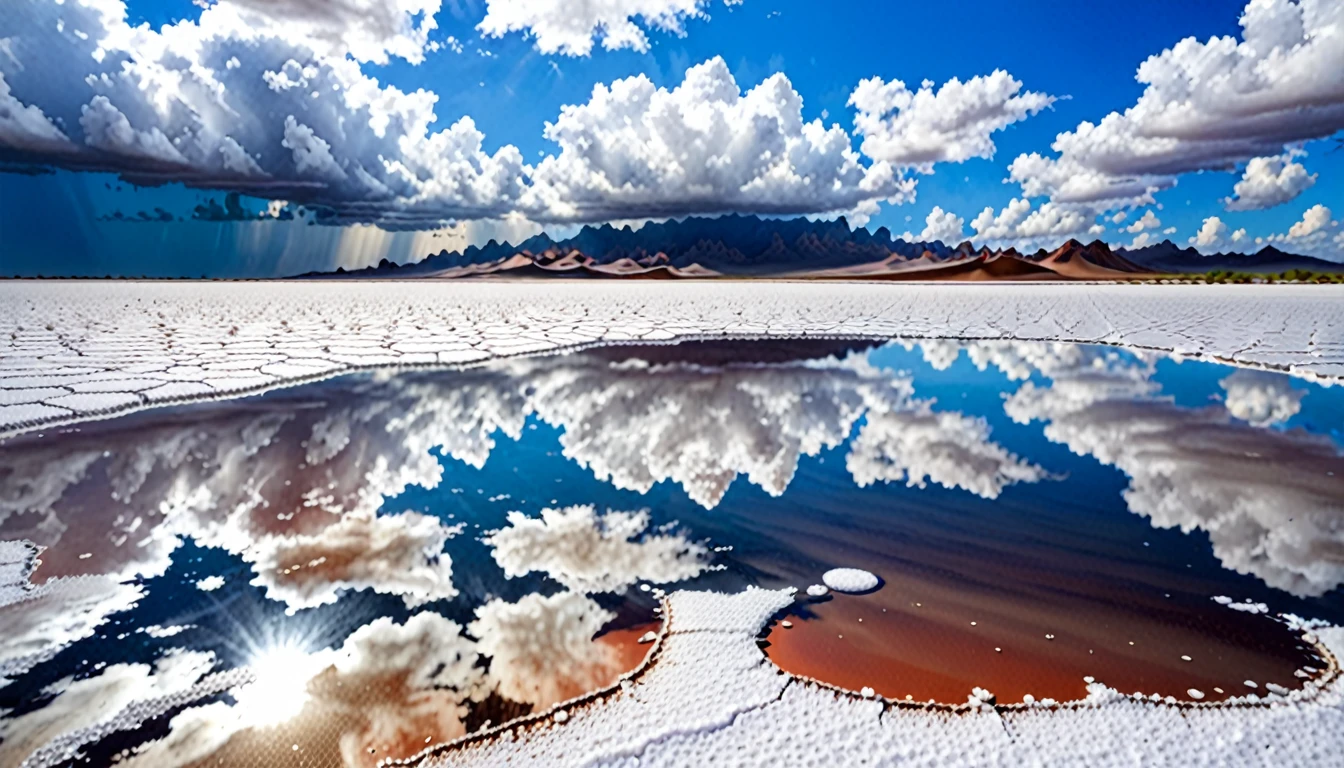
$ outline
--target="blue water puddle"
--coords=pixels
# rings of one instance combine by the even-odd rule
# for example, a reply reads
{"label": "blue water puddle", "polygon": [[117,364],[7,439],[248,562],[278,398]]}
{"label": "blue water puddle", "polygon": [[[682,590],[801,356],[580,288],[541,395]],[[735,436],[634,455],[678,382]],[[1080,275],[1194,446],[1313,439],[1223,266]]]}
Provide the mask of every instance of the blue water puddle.
{"label": "blue water puddle", "polygon": [[[277,726],[305,733],[317,755],[348,763],[413,753],[428,739],[445,740],[609,682],[639,660],[633,634],[655,625],[655,595],[639,585],[736,591],[748,585],[806,588],[832,567],[857,566],[879,574],[885,586],[870,596],[799,605],[789,615],[813,629],[871,609],[891,640],[871,663],[917,667],[949,691],[986,675],[973,663],[958,673],[956,654],[977,653],[987,614],[1014,617],[984,642],[1027,646],[1050,631],[1070,635],[1046,649],[1061,656],[1115,644],[1113,663],[1123,666],[1130,627],[1160,643],[1209,649],[1187,667],[1159,670],[1135,684],[1246,679],[1246,668],[1290,686],[1294,668],[1312,655],[1268,617],[1229,610],[1210,599],[1220,595],[1331,623],[1344,621],[1343,461],[1338,452],[1344,389],[1268,373],[1100,347],[1015,343],[793,341],[629,346],[452,371],[353,375],[233,401],[162,409],[0,443],[0,540],[43,546],[32,598],[0,607],[17,631],[0,649],[7,685],[0,687],[0,749],[19,749],[44,709],[117,673],[131,675],[142,698],[183,690],[181,702],[78,747],[99,760],[180,737],[195,716],[225,730],[220,759],[247,754],[259,723],[237,715],[259,682],[206,691],[209,675],[292,657],[294,707]],[[937,607],[918,634],[901,635],[916,608]],[[86,710],[71,731],[116,715]],[[171,659],[200,659],[190,675],[170,666]],[[948,659],[927,639],[946,631]],[[416,708],[431,699],[444,718]],[[370,701],[346,695],[359,682]],[[360,748],[318,747],[323,739]]]}

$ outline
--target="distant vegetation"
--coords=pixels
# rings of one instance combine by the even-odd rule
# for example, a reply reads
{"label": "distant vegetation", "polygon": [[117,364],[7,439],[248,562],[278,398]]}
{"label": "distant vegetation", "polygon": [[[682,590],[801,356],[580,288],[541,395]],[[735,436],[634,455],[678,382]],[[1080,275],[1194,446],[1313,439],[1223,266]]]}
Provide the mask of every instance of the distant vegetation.
{"label": "distant vegetation", "polygon": [[1176,281],[1224,284],[1293,283],[1344,284],[1344,273],[1331,273],[1297,269],[1292,269],[1281,273],[1273,274],[1243,272],[1228,270],[1215,270],[1204,273],[1186,273],[1156,274],[1138,279],[1134,282]]}

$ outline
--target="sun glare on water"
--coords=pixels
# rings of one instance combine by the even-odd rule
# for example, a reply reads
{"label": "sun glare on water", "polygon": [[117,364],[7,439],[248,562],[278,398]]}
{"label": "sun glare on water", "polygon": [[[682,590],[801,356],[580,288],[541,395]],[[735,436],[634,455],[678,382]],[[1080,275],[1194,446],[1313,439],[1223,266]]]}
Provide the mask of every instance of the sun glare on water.
{"label": "sun glare on water", "polygon": [[309,698],[308,681],[329,662],[320,654],[309,654],[293,646],[280,646],[263,650],[254,657],[249,666],[255,676],[253,681],[236,689],[234,695],[240,711],[245,712],[248,719],[258,725],[274,725],[287,721],[300,713]]}

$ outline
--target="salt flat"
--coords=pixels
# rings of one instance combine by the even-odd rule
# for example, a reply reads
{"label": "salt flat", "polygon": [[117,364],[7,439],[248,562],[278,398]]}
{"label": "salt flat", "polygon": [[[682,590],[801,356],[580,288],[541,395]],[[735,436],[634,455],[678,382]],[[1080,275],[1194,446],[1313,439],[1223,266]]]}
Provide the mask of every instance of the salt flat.
{"label": "salt flat", "polygon": [[[1344,297],[1339,288],[1307,286],[900,285],[772,283],[487,283],[373,282],[206,283],[26,282],[0,283],[0,434],[193,399],[228,397],[375,366],[469,366],[494,357],[540,354],[602,342],[664,342],[680,338],[813,336],[1006,339],[1123,345],[1277,370],[1333,382],[1344,376]],[[751,590],[735,595],[679,592],[668,598],[669,620],[650,663],[621,686],[449,748],[431,746],[417,763],[446,765],[865,764],[1336,764],[1344,707],[1337,657],[1344,645],[1339,627],[1293,626],[1329,659],[1329,669],[1302,691],[1211,705],[1164,701],[1092,683],[1087,700],[1063,705],[999,705],[984,691],[955,711],[863,697],[784,674],[762,653],[756,641],[761,628],[796,597],[788,592]],[[198,700],[238,681],[209,679],[190,692]],[[161,753],[147,750],[134,764],[153,765]]]}
{"label": "salt flat", "polygon": [[[992,692],[976,689],[964,705],[952,708],[893,702],[842,691],[783,674],[763,656],[754,641],[773,613],[796,599],[787,591],[750,590],[734,595],[682,591],[670,595],[667,626],[647,666],[607,693],[560,706],[489,733],[467,737],[454,745],[433,748],[401,764],[429,766],[524,765],[564,766],[977,765],[1272,765],[1321,766],[1338,764],[1338,730],[1344,723],[1344,702],[1336,666],[1300,691],[1247,696],[1221,704],[1192,704],[1111,689],[1102,681],[1089,682],[1087,698],[1069,703],[996,704]],[[1340,652],[1344,629],[1322,628],[1301,633],[1332,658]]]}
{"label": "salt flat", "polygon": [[541,353],[600,342],[668,341],[680,338],[819,336],[1052,340],[1122,345],[1218,359],[1243,366],[1272,368],[1315,378],[1344,377],[1344,291],[1330,286],[1179,286],[1000,284],[991,285],[716,282],[247,282],[0,282],[0,434],[175,402],[237,395],[352,370],[384,366],[459,366],[501,356]]}

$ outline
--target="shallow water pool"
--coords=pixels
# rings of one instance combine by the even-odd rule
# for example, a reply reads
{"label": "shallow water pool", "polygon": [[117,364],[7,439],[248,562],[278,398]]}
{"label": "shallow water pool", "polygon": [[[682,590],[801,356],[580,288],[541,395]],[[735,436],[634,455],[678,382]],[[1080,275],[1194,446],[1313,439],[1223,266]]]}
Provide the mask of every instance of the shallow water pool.
{"label": "shallow water pool", "polygon": [[19,437],[0,444],[0,557],[5,586],[0,645],[0,764],[61,765],[73,757],[159,766],[263,761],[269,765],[374,765],[607,686],[641,663],[660,624],[658,590],[813,586],[831,567],[861,567],[882,579],[869,594],[802,597],[764,633],[762,651],[785,671],[899,700],[963,703],[977,685],[1006,702],[1085,697],[1088,677],[1127,691],[1208,701],[1302,683],[1327,665],[1289,626],[1297,618],[1344,621],[1344,460],[1340,455],[1344,391],[1290,377],[1101,347],[1023,342],[862,342],[804,340],[603,347],[566,355],[500,361],[472,369],[352,375],[237,400],[163,409]]}

